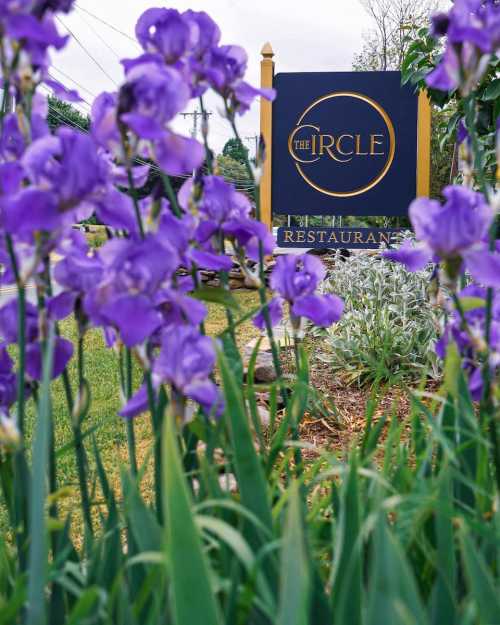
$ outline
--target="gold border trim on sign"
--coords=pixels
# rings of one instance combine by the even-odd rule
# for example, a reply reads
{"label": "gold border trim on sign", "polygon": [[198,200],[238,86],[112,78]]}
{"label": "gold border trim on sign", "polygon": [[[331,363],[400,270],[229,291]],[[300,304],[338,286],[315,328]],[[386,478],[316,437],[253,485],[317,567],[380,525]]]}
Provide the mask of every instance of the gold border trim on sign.
{"label": "gold border trim on sign", "polygon": [[[355,92],[334,92],[321,97],[312,103],[303,113],[297,123],[297,127],[300,126],[303,119],[315,106],[326,100],[341,97],[350,97],[361,100],[372,106],[381,116],[386,124],[389,132],[390,144],[390,150],[388,159],[381,173],[366,186],[356,190],[348,192],[338,192],[330,191],[319,186],[309,179],[303,171],[299,163],[295,162],[295,166],[302,177],[312,188],[324,194],[335,197],[351,197],[363,194],[376,186],[387,174],[392,164],[395,154],[395,132],[393,124],[388,114],[377,102],[365,95]],[[296,160],[291,152],[291,156]]]}

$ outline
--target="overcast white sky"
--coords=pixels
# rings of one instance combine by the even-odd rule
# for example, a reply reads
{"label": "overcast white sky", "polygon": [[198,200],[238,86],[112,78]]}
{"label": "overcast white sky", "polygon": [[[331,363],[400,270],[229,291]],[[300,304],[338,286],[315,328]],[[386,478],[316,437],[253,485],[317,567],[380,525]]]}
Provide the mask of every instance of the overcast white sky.
{"label": "overcast white sky", "polygon": [[[276,71],[339,71],[351,69],[353,56],[362,47],[362,32],[370,27],[370,20],[357,0],[313,0],[306,2],[295,0],[172,0],[165,3],[153,0],[77,0],[77,6],[87,10],[129,35],[133,35],[137,17],[147,8],[154,6],[166,6],[184,10],[188,8],[207,11],[221,27],[222,42],[243,45],[249,56],[248,81],[255,85],[259,84],[260,47],[269,40],[275,51]],[[140,52],[133,42],[76,8],[72,14],[61,18],[61,22],[68,26],[81,43],[104,69],[108,76],[95,64],[73,38],[63,52],[53,56],[53,75],[68,86],[75,86],[74,81],[80,85],[79,92],[90,104],[95,95],[104,90],[113,91],[116,87],[112,81],[121,82],[122,73],[118,58],[135,56]],[[207,100],[207,107],[214,113],[211,118],[211,142],[219,152],[230,134],[225,121],[216,113],[220,106],[216,98],[212,97]],[[240,122],[240,131],[243,136],[259,133],[258,103]],[[189,132],[192,122],[190,118],[176,126],[180,131]],[[64,27],[59,23],[59,28],[63,33]],[[194,101],[188,110],[194,110]]]}

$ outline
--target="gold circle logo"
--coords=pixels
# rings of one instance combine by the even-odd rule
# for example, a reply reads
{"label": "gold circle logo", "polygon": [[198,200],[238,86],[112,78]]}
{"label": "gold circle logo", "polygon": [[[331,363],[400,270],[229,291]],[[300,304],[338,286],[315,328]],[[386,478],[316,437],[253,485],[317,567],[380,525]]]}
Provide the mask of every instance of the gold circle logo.
{"label": "gold circle logo", "polygon": [[[306,183],[318,192],[334,197],[343,198],[358,196],[372,189],[382,181],[390,169],[394,159],[396,142],[394,126],[388,114],[379,103],[363,94],[347,91],[330,93],[317,99],[303,112],[288,138],[288,150],[295,163],[296,169]],[[321,104],[339,98],[349,98],[366,103],[377,113],[384,123],[388,134],[372,134],[365,139],[367,152],[362,152],[362,145],[363,137],[359,134],[341,133],[336,136],[322,133],[318,124],[309,122],[304,123],[305,118]],[[355,156],[372,157],[385,157],[383,164],[375,176],[357,188],[349,190],[336,190],[325,188],[324,184],[319,184],[311,179],[311,174],[306,174],[305,168],[318,161],[325,156],[340,165],[346,165],[352,162]],[[299,138],[306,129],[309,134],[307,140]],[[388,150],[384,152],[380,151],[384,142],[388,144]]]}

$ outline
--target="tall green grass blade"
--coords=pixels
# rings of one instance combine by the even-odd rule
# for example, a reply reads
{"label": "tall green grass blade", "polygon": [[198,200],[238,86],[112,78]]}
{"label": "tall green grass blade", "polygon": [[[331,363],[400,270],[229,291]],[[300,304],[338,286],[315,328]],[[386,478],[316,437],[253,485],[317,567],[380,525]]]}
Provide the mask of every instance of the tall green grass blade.
{"label": "tall green grass blade", "polygon": [[492,574],[488,569],[486,562],[481,552],[473,542],[466,528],[463,528],[460,533],[461,550],[467,576],[468,584],[481,618],[481,622],[490,625],[494,625],[500,623],[500,587],[497,580],[494,579]]}
{"label": "tall green grass blade", "polygon": [[[218,607],[213,591],[208,564],[203,550],[199,531],[194,518],[187,485],[183,472],[172,415],[167,415],[164,421],[163,452],[163,472],[165,531],[165,547],[169,565],[170,581],[175,625],[191,625],[198,623],[205,625],[222,625]],[[195,588],[196,594],[192,596]]]}
{"label": "tall green grass blade", "polygon": [[254,554],[241,534],[234,527],[222,520],[208,515],[197,515],[196,522],[199,528],[206,531],[216,536],[219,540],[227,545],[244,566],[248,573],[252,572],[255,562]]}
{"label": "tall green grass blade", "polygon": [[427,625],[428,621],[422,602],[419,596],[415,579],[401,546],[390,532],[384,519],[380,518],[373,534],[373,562],[369,572],[370,581],[367,602],[368,606],[364,625]]}
{"label": "tall green grass blade", "polygon": [[361,537],[358,468],[356,453],[352,453],[348,470],[340,496],[340,511],[338,523],[335,532],[334,551],[332,600],[336,618],[335,622],[342,623],[349,622],[350,625],[362,625],[362,582]]}
{"label": "tall green grass blade", "polygon": [[[478,463],[478,453],[482,445],[478,422],[466,380],[463,371],[460,371],[457,377],[457,408],[456,412],[457,438],[457,444],[461,447],[458,455],[460,462],[460,470],[467,478],[473,482],[477,481]],[[475,489],[464,484],[461,484],[457,493],[458,498],[467,506],[474,507],[476,499]]]}
{"label": "tall green grass blade", "polygon": [[223,384],[227,415],[232,447],[234,451],[234,462],[242,503],[262,521],[266,527],[272,529],[272,520],[270,507],[267,494],[267,489],[263,470],[256,453],[248,420],[242,400],[241,391],[238,387],[235,379],[230,370],[225,356],[219,352],[218,360]]}
{"label": "tall green grass blade", "polygon": [[98,604],[102,594],[101,590],[96,586],[91,586],[85,590],[79,598],[74,607],[69,615],[66,625],[80,625],[87,620],[88,620]]}
{"label": "tall green grass blade", "polygon": [[437,556],[436,560],[437,578],[433,591],[431,615],[432,625],[454,625],[457,619],[455,602],[457,578],[457,570],[455,556],[454,534],[452,520],[454,512],[453,503],[453,486],[449,468],[445,467],[440,476],[439,498],[435,505],[435,531],[437,543]]}
{"label": "tall green grass blade", "polygon": [[291,486],[282,550],[281,563],[281,578],[280,601],[277,621],[277,625],[309,625],[310,621],[309,617],[310,595],[311,590],[309,565],[306,550],[298,482],[293,482]]}
{"label": "tall green grass blade", "polygon": [[31,541],[29,551],[28,578],[28,600],[26,625],[45,625],[47,621],[45,598],[45,587],[47,579],[48,553],[47,531],[45,515],[45,505],[47,493],[47,475],[49,456],[49,448],[51,421],[51,397],[50,390],[51,374],[53,367],[54,329],[51,327],[43,359],[43,377],[39,402],[36,429],[33,444],[33,467],[32,486],[30,494],[30,515],[29,524]]}
{"label": "tall green grass blade", "polygon": [[155,516],[145,504],[135,485],[128,474],[122,475],[125,503],[125,513],[129,523],[131,531],[140,551],[155,551],[161,549],[162,539],[162,532]]}

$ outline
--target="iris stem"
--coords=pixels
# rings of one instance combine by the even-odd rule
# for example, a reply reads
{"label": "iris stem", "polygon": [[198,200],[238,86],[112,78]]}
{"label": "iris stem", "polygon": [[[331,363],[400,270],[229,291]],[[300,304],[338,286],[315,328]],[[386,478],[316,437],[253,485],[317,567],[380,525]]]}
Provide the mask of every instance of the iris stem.
{"label": "iris stem", "polygon": [[141,238],[144,239],[145,237],[145,233],[142,218],[138,201],[137,194],[133,177],[130,164],[127,162],[126,166],[128,182],[129,182],[129,187],[132,193],[132,199],[134,207],[135,214],[138,225]]}
{"label": "iris stem", "polygon": [[[136,446],[134,424],[134,420],[130,418],[127,421],[127,436],[129,459],[132,474],[136,477],[137,473]],[[133,392],[132,358],[132,353],[129,347],[126,350],[126,396],[129,401],[131,399]]]}
{"label": "iris stem", "polygon": [[90,500],[86,475],[86,459],[81,428],[81,417],[80,413],[84,390],[85,383],[84,370],[84,342],[81,333],[79,332],[77,347],[77,359],[79,390],[78,404],[76,407],[77,411],[75,414],[75,407],[73,408],[72,421],[72,425],[75,444],[75,450],[77,462],[77,470],[82,503],[83,517],[85,523],[92,536],[93,528],[90,505]]}
{"label": "iris stem", "polygon": [[162,432],[163,412],[162,403],[159,396],[157,405],[151,374],[148,370],[145,376],[147,390],[148,400],[152,423],[152,427],[154,435],[154,456],[155,460],[154,467],[154,475],[155,501],[157,517],[160,524],[163,524],[163,517],[162,496],[161,492],[162,486]]}
{"label": "iris stem", "polygon": [[175,215],[181,219],[182,213],[169,176],[162,170],[160,170],[160,176],[162,180],[167,197],[170,203],[172,209]]}

